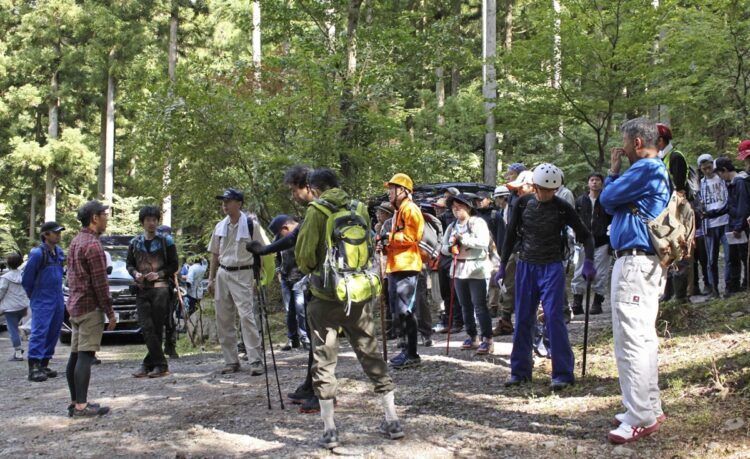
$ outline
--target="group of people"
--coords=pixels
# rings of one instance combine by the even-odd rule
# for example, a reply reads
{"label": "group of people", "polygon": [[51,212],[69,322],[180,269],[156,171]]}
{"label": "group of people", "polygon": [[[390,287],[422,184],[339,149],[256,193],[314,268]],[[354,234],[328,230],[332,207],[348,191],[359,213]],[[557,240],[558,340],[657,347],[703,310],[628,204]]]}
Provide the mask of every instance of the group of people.
{"label": "group of people", "polygon": [[[522,163],[512,164],[494,193],[469,193],[450,188],[443,197],[418,203],[413,199],[414,183],[407,174],[397,173],[385,183],[388,199],[376,206],[373,225],[366,205],[345,193],[331,169],[294,166],[283,177],[294,201],[307,206],[303,219],[281,213],[267,227],[275,238],[270,242],[256,217],[243,211],[244,194],[231,187],[218,196],[225,216],[214,228],[209,244],[208,291],[214,295],[218,334],[224,361],[223,374],[240,372],[237,336],[237,315],[251,375],[263,375],[261,325],[255,299],[260,257],[274,253],[287,313],[288,349],[304,347],[309,351],[305,381],[288,397],[308,413],[319,411],[325,427],[319,444],[330,449],[340,444],[334,416],[339,338],[343,332],[382,401],[384,417],[378,431],[392,440],[405,436],[396,412],[393,381],[388,368],[400,370],[422,365],[418,347],[432,345],[432,332],[467,332],[461,348],[483,356],[494,352],[493,336],[512,334],[511,372],[506,388],[531,383],[538,313],[543,310],[544,336],[552,363],[550,389],[557,392],[575,384],[574,361],[566,324],[571,315],[584,313],[584,293],[592,287],[595,297],[588,313],[601,314],[606,296],[610,299],[616,360],[625,412],[615,415],[617,428],[608,433],[612,443],[633,442],[658,430],[666,418],[661,407],[658,385],[658,341],[654,325],[660,301],[673,296],[683,301],[697,282],[695,263],[702,265],[707,293],[718,294],[718,252],[723,243],[727,261],[727,294],[741,288],[747,249],[750,184],[747,172],[737,172],[730,159],[701,155],[697,161],[702,175],[698,189],[692,185],[692,172],[683,155],[672,148],[670,128],[639,117],[622,124],[623,147],[613,149],[607,176],[593,171],[587,178],[588,192],[575,199],[558,167],[545,162],[528,171]],[[77,212],[82,228],[68,249],[67,274],[70,293],[67,306],[73,333],[66,373],[71,395],[70,416],[97,416],[109,409],[86,401],[90,370],[106,322],[111,330],[116,322],[107,288],[106,259],[98,238],[107,228],[107,207],[93,200]],[[49,364],[63,317],[62,277],[65,255],[58,245],[63,227],[51,221],[42,227],[42,244],[32,251],[21,275],[21,256],[8,256],[10,271],[0,279],[0,302],[10,326],[21,318],[26,297],[31,299],[33,317],[29,351],[29,380],[54,376]],[[139,212],[143,233],[130,242],[126,266],[136,283],[138,315],[148,351],[135,377],[157,378],[169,374],[162,336],[178,264],[174,239],[156,232],[162,213],[149,205]],[[666,208],[673,192],[689,199],[702,232],[695,236],[695,257],[685,257],[665,270],[646,226]],[[401,352],[387,362],[379,351],[372,307],[381,294],[385,298],[388,335],[398,339]],[[572,250],[577,253],[572,284],[566,285],[565,265]],[[739,157],[750,171],[750,139],[740,143]],[[15,360],[23,358],[18,335],[11,332]],[[441,312],[433,329],[430,304]],[[623,174],[622,157],[631,165]],[[493,329],[492,310],[499,316]],[[693,241],[685,241],[690,253]]]}

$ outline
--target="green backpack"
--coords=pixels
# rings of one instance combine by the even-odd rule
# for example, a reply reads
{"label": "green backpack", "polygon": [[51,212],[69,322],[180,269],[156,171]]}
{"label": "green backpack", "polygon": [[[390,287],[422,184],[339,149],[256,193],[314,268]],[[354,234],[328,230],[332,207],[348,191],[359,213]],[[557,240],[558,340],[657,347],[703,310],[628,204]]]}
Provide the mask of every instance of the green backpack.
{"label": "green backpack", "polygon": [[369,224],[360,213],[367,214],[363,204],[353,199],[347,206],[339,207],[319,198],[310,204],[327,216],[326,231],[326,257],[320,272],[324,290],[331,292],[338,300],[346,303],[348,316],[352,303],[361,303],[375,298],[381,293],[381,279],[373,270],[373,244]]}

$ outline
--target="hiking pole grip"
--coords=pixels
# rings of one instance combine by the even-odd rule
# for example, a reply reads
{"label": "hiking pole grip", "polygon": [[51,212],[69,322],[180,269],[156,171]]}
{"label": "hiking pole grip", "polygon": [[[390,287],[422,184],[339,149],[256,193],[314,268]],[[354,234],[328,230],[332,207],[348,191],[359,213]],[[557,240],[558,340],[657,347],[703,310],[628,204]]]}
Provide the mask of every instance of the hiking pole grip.
{"label": "hiking pole grip", "polygon": [[584,332],[583,350],[582,365],[582,377],[585,377],[586,372],[587,354],[588,329],[589,321],[590,298],[591,286],[591,281],[587,281],[586,288],[586,304],[585,309]]}
{"label": "hiking pole grip", "polygon": [[379,255],[381,281],[381,294],[379,299],[380,305],[380,311],[381,329],[383,345],[383,358],[386,363],[388,359],[387,352],[387,334],[385,324],[385,302],[384,298],[385,294],[385,290],[382,288],[385,284],[385,280],[384,257],[381,251]]}

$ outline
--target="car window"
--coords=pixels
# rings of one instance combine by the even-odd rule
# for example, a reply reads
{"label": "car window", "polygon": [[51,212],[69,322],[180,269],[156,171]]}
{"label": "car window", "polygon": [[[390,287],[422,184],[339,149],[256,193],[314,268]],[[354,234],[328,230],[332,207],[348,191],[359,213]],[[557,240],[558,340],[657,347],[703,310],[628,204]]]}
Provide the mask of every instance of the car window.
{"label": "car window", "polygon": [[106,247],[105,251],[110,255],[113,269],[111,274],[109,275],[109,279],[124,279],[128,280],[132,279],[126,268],[127,248],[112,248]]}

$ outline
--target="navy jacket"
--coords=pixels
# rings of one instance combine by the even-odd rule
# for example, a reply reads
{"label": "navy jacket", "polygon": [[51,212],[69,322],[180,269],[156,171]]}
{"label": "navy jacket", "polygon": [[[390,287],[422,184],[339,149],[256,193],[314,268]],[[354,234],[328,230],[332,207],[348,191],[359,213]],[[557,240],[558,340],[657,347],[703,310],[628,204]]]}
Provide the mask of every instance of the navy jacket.
{"label": "navy jacket", "polygon": [[728,202],[730,221],[729,220],[728,230],[735,231],[742,231],[748,228],[746,219],[750,214],[750,179],[737,175],[732,181],[727,184],[729,198]]}

